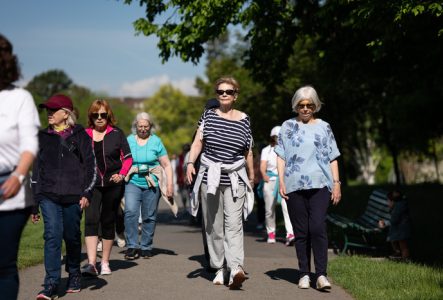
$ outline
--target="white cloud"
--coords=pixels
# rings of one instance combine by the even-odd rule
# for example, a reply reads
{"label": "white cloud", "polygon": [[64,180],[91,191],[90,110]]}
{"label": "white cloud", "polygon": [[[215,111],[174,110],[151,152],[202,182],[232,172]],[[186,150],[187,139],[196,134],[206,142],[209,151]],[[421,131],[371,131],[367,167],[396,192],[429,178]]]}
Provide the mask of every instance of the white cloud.
{"label": "white cloud", "polygon": [[189,78],[189,77],[172,80],[168,77],[170,76],[164,74],[158,76],[150,77],[132,82],[126,82],[122,84],[118,91],[118,96],[137,97],[147,97],[151,96],[157,92],[159,88],[163,85],[170,84],[174,87],[180,90],[187,95],[198,95],[197,89],[194,86],[195,78]]}

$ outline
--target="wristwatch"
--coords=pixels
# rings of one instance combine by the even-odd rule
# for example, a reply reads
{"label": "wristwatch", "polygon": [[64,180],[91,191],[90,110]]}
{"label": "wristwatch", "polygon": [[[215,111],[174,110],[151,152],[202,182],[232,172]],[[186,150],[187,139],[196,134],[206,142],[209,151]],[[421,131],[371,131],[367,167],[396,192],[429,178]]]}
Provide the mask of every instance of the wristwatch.
{"label": "wristwatch", "polygon": [[25,180],[25,175],[20,174],[16,172],[12,172],[11,175],[12,176],[18,177],[16,178],[19,180],[20,184],[23,184],[24,178]]}

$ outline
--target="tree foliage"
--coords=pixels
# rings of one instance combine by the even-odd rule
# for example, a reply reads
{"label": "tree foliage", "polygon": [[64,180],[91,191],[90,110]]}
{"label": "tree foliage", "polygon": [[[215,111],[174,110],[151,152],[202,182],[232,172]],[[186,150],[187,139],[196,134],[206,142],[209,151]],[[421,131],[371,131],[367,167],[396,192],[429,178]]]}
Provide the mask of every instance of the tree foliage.
{"label": "tree foliage", "polygon": [[[317,0],[286,1],[280,0],[234,0],[192,1],[182,0],[157,1],[135,0],[146,9],[146,17],[134,22],[136,32],[148,35],[156,35],[159,39],[159,55],[165,61],[176,55],[183,60],[197,63],[206,49],[208,53],[207,82],[199,78],[197,82],[203,95],[209,96],[213,80],[221,75],[230,74],[238,78],[243,87],[238,105],[251,116],[253,126],[257,126],[261,140],[265,139],[265,124],[283,120],[291,115],[290,100],[295,90],[303,84],[312,84],[318,90],[325,105],[319,116],[331,123],[345,158],[342,167],[344,171],[352,168],[351,160],[355,152],[364,153],[365,144],[375,145],[391,154],[398,179],[400,177],[397,159],[401,153],[421,153],[432,156],[429,144],[443,135],[443,121],[435,108],[443,97],[443,30],[442,3],[430,0],[415,1],[411,0]],[[232,42],[225,39],[229,24],[240,28],[239,51],[230,54],[227,50],[233,48]],[[128,5],[135,1],[125,0]]]}
{"label": "tree foliage", "polygon": [[40,100],[47,99],[51,96],[61,91],[67,90],[73,83],[67,74],[62,70],[53,69],[55,70],[49,70],[38,75],[37,75],[27,84],[26,89],[28,90],[35,96]]}
{"label": "tree foliage", "polygon": [[169,154],[177,154],[181,152],[182,146],[186,143],[191,143],[193,134],[197,128],[197,122],[204,109],[205,101],[201,98],[191,97],[184,95],[181,91],[174,88],[170,85],[163,85],[153,96],[146,100],[145,105],[154,122],[156,133],[162,140]]}

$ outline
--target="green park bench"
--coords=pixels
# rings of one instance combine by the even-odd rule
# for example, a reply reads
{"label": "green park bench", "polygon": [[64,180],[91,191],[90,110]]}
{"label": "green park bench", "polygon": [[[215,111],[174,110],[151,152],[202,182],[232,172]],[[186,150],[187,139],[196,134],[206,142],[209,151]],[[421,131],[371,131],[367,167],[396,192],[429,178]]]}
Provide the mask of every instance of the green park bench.
{"label": "green park bench", "polygon": [[344,255],[352,247],[363,248],[373,250],[379,250],[382,245],[385,246],[387,228],[381,229],[378,226],[378,221],[382,219],[390,222],[390,213],[387,200],[387,192],[382,190],[375,190],[371,193],[366,209],[362,215],[356,219],[351,219],[335,213],[327,213],[327,221],[332,225],[331,232],[331,241],[335,249]]}

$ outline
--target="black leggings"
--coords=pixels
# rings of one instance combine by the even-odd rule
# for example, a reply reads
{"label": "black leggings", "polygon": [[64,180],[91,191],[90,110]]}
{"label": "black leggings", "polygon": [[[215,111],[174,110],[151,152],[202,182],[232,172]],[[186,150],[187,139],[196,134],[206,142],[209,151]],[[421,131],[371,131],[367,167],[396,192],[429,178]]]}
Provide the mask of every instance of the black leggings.
{"label": "black leggings", "polygon": [[118,186],[100,187],[96,187],[94,190],[93,197],[89,206],[85,211],[85,236],[99,236],[99,224],[101,231],[100,235],[103,239],[112,240],[115,238],[115,227],[117,211],[124,193],[124,185],[116,185]]}

